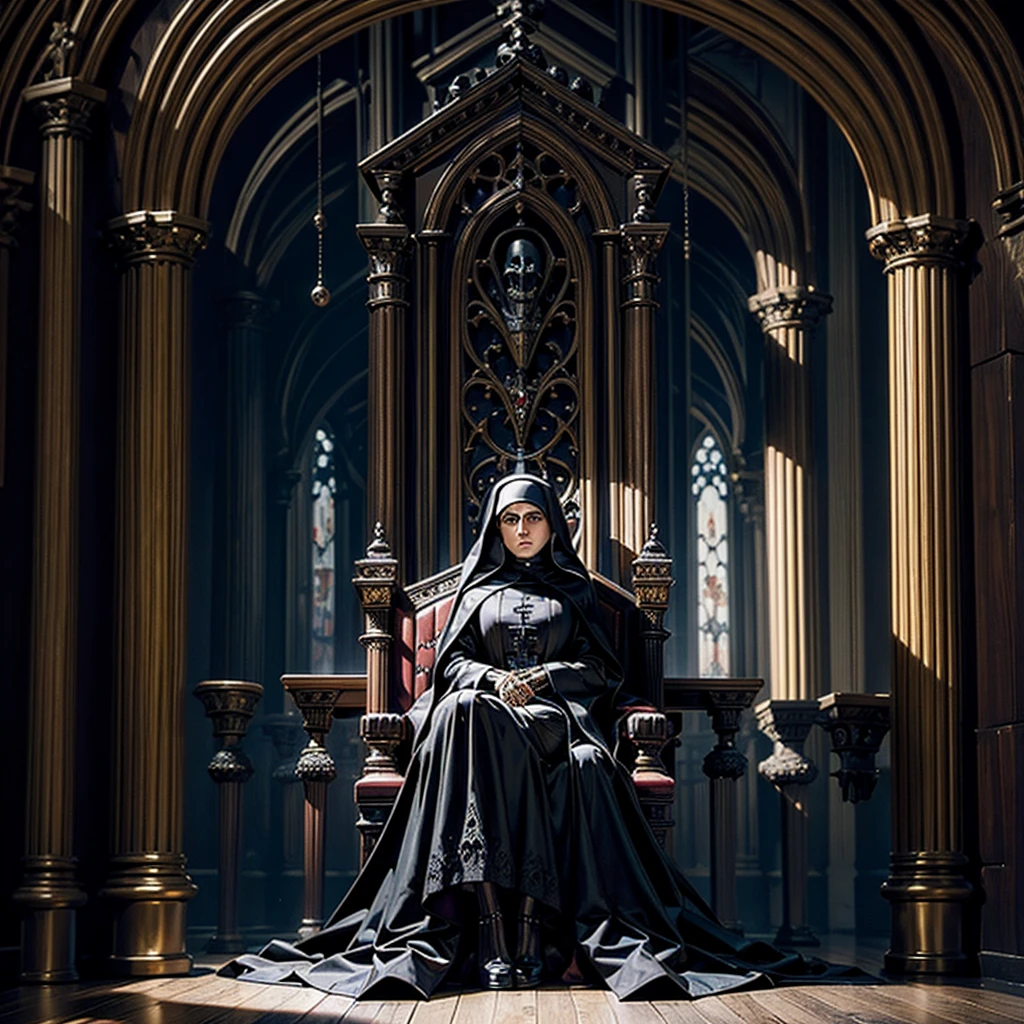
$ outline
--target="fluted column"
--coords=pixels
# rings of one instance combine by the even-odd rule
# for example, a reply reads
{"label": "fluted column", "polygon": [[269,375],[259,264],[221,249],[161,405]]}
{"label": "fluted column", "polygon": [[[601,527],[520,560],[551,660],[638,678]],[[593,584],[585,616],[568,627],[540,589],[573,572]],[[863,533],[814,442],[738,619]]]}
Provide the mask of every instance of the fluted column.
{"label": "fluted column", "polygon": [[774,742],[774,753],[759,765],[759,772],[779,791],[783,858],[783,919],[776,940],[784,945],[817,945],[807,917],[808,815],[808,784],[818,772],[802,748],[817,711],[818,679],[818,618],[814,521],[811,356],[814,327],[831,310],[831,297],[808,287],[793,286],[770,289],[749,299],[749,308],[757,317],[765,336],[765,522],[769,624],[770,700],[758,706],[758,725]]}
{"label": "fluted column", "polygon": [[622,580],[628,578],[630,563],[641,551],[655,508],[654,480],[655,476],[656,388],[654,368],[655,342],[656,286],[659,280],[656,270],[656,258],[668,234],[669,224],[646,223],[648,215],[642,201],[633,221],[623,226],[620,234],[624,265],[622,308],[622,468],[620,480],[612,480],[612,502],[619,505],[621,526],[620,571]]}
{"label": "fluted column", "polygon": [[264,674],[265,614],[266,470],[265,466],[263,349],[267,327],[277,307],[275,302],[253,292],[239,292],[228,296],[225,303],[226,343],[226,437],[224,470],[227,499],[222,524],[224,535],[225,654],[223,670],[231,678],[258,681]]}
{"label": "fluted column", "polygon": [[10,308],[10,297],[9,282],[11,253],[17,246],[16,236],[21,215],[32,209],[32,203],[28,200],[27,189],[36,181],[33,172],[10,166],[0,165],[0,487],[3,487],[6,444],[5,428],[7,387],[7,352]]}
{"label": "fluted column", "polygon": [[105,94],[97,88],[69,79],[59,79],[28,88],[24,97],[41,119],[40,260],[39,351],[37,378],[31,660],[29,699],[25,876],[15,898],[24,912],[22,931],[22,978],[38,982],[75,979],[75,908],[86,901],[74,875],[73,838],[74,741],[77,638],[80,304],[82,259],[82,206],[84,149],[91,112]]}
{"label": "fluted column", "polygon": [[185,950],[185,909],[196,889],[185,870],[183,847],[183,789],[189,419],[189,326],[192,262],[205,243],[206,223],[173,211],[136,211],[111,221],[110,238],[122,268],[117,505],[117,616],[114,745],[114,851],[103,893],[114,904],[114,948],[108,967],[119,974],[140,975],[186,973],[192,964]]}
{"label": "fluted column", "polygon": [[963,942],[964,905],[973,891],[965,876],[961,814],[960,544],[958,494],[960,483],[959,436],[961,413],[958,324],[961,283],[958,250],[967,235],[968,223],[926,215],[878,224],[867,233],[873,255],[885,262],[889,300],[890,534],[891,577],[893,846],[889,878],[882,888],[892,912],[891,948],[885,959],[889,970],[922,973],[960,972],[970,966]]}
{"label": "fluted column", "polygon": [[378,223],[357,225],[357,233],[369,256],[368,293],[369,321],[369,387],[368,404],[369,466],[367,493],[369,521],[382,523],[400,563],[404,566],[405,507],[403,487],[405,470],[405,391],[404,348],[408,302],[406,295],[408,280],[406,269],[411,247],[411,229],[397,221],[398,211],[393,205],[397,183],[386,180],[380,183],[385,199]]}
{"label": "fluted column", "polygon": [[749,303],[765,334],[765,518],[768,575],[767,584],[770,621],[770,692],[774,699],[806,700],[818,696],[817,661],[817,625],[812,488],[811,348],[815,324],[831,309],[831,297],[804,287],[775,288],[752,297]]}

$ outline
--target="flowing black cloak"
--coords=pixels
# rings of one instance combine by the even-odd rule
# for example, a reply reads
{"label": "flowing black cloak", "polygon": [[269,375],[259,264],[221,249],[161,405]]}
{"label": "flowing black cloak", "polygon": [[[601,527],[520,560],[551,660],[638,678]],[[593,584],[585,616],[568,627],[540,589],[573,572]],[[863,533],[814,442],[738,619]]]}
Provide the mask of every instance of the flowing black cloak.
{"label": "flowing black cloak", "polygon": [[[761,942],[746,942],[722,928],[704,901],[660,849],[642,814],[630,778],[612,756],[610,730],[621,671],[602,631],[594,586],[575,552],[561,507],[547,481],[521,474],[499,482],[484,507],[480,537],[467,557],[447,627],[439,640],[431,686],[410,713],[416,728],[404,785],[373,853],[323,931],[293,946],[279,941],[232,961],[223,971],[252,981],[301,983],[352,996],[429,996],[441,986],[476,986],[477,907],[470,884],[491,881],[503,889],[507,919],[514,919],[520,892],[536,897],[542,907],[545,975],[556,980],[573,958],[586,976],[623,998],[711,994],[755,983],[835,974],[827,965],[784,954]],[[536,609],[536,653],[552,685],[523,708],[510,708],[494,695],[494,684],[508,667],[503,661],[508,609],[526,600]],[[506,551],[497,528],[495,511],[519,499],[542,507],[552,528],[552,540],[539,555],[523,563]]]}

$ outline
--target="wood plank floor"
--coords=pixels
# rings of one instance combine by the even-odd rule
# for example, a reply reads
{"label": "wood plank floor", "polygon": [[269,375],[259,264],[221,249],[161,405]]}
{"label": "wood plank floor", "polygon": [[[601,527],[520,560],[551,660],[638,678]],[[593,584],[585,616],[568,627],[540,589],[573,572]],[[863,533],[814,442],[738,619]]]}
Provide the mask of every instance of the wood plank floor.
{"label": "wood plank floor", "polygon": [[529,992],[480,992],[444,997],[425,1002],[359,1002],[309,989],[255,985],[217,977],[210,968],[198,968],[190,977],[13,989],[0,994],[0,1024],[325,1024],[332,1021],[347,1024],[589,1024],[1021,1024],[1024,1020],[1024,997],[969,984],[875,983],[851,985],[816,985],[737,993],[691,1001],[621,1003],[607,992],[577,987],[551,987]]}

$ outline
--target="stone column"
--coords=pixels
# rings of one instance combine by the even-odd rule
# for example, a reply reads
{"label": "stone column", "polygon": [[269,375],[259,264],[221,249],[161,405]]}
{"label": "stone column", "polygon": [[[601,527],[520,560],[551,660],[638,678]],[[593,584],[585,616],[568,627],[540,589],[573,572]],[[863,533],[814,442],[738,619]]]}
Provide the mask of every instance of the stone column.
{"label": "stone column", "polygon": [[91,113],[105,95],[100,89],[69,79],[58,79],[28,88],[24,95],[41,119],[39,362],[37,376],[32,614],[29,698],[25,877],[14,898],[24,912],[22,928],[22,978],[35,981],[75,980],[75,908],[86,901],[74,875],[73,839],[74,742],[77,638],[80,304],[82,257],[82,207],[84,150]]}
{"label": "stone column", "polygon": [[[379,223],[358,225],[356,230],[369,256],[369,386],[368,404],[369,468],[367,483],[368,520],[382,523],[400,565],[405,563],[404,427],[405,423],[404,360],[408,282],[406,267],[411,247],[411,231],[406,225],[385,220]],[[387,198],[381,212],[381,218],[397,218],[397,211],[389,204],[395,193],[386,184],[381,186]]]}
{"label": "stone column", "polygon": [[808,287],[794,286],[767,290],[748,300],[765,334],[765,530],[767,553],[767,603],[769,615],[770,700],[758,706],[758,726],[775,742],[774,754],[759,765],[759,773],[776,787],[780,795],[783,857],[783,919],[776,941],[786,945],[818,945],[807,920],[808,815],[807,786],[818,773],[802,747],[817,713],[818,679],[818,618],[814,520],[811,382],[811,348],[815,324],[831,310],[831,297]]}
{"label": "stone column", "polygon": [[4,482],[6,402],[7,386],[7,351],[10,307],[9,282],[11,251],[17,247],[16,236],[20,216],[33,208],[24,193],[35,182],[35,176],[32,172],[15,167],[0,165],[0,488]]}
{"label": "stone column", "polygon": [[114,947],[108,968],[123,975],[186,974],[192,963],[185,950],[185,909],[196,890],[185,869],[183,846],[183,789],[189,429],[189,367],[191,266],[206,239],[206,223],[174,211],[135,211],[110,222],[111,241],[122,267],[117,512],[117,622],[114,745],[114,850],[103,895],[114,903]]}
{"label": "stone column", "polygon": [[776,699],[806,700],[817,696],[817,615],[812,488],[813,457],[810,361],[813,330],[820,318],[831,310],[831,297],[802,286],[767,290],[751,298],[749,304],[765,333],[765,520],[768,570],[767,593],[770,621],[770,693]]}
{"label": "stone column", "polygon": [[655,507],[654,480],[655,476],[656,386],[654,369],[656,301],[654,295],[659,278],[656,272],[656,258],[668,235],[669,224],[648,222],[649,185],[639,178],[635,184],[638,205],[633,222],[622,226],[620,234],[625,270],[622,282],[622,453],[620,574],[622,579],[628,578],[630,562],[639,554],[652,521]]}
{"label": "stone column", "polygon": [[927,214],[880,224],[867,231],[872,254],[884,261],[889,293],[890,541],[891,565],[893,846],[889,877],[881,890],[892,906],[891,948],[885,959],[887,969],[911,973],[960,973],[972,966],[963,944],[964,906],[972,894],[963,847],[960,780],[961,776],[960,545],[958,491],[961,481],[958,442],[961,419],[959,320],[962,283],[959,248],[967,236],[969,224]]}
{"label": "stone column", "polygon": [[222,524],[224,535],[225,654],[223,670],[231,678],[254,681],[263,678],[265,641],[266,473],[265,461],[263,348],[267,327],[278,304],[257,294],[243,291],[228,296],[225,302],[226,337],[226,441],[223,473],[227,498]]}

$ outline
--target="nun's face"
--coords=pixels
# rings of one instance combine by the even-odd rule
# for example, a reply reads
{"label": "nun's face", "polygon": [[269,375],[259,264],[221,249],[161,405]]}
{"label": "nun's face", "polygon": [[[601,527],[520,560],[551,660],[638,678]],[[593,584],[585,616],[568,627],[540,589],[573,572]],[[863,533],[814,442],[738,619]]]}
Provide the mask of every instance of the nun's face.
{"label": "nun's face", "polygon": [[517,502],[505,508],[498,517],[502,540],[507,549],[519,559],[528,559],[539,553],[549,541],[551,534],[551,528],[546,516],[541,509],[529,502]]}

